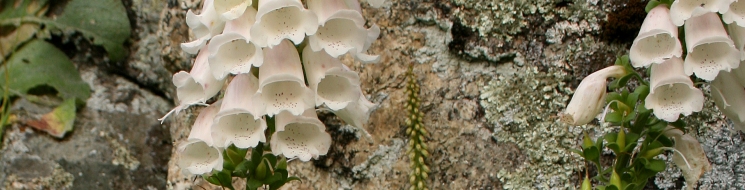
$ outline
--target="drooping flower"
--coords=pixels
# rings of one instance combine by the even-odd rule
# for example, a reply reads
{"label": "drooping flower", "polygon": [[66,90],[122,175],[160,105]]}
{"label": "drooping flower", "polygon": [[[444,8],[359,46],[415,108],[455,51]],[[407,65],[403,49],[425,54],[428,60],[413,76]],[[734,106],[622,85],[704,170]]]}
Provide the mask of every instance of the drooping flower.
{"label": "drooping flower", "polygon": [[190,9],[186,15],[186,19],[187,25],[195,35],[196,39],[193,41],[181,44],[181,48],[186,52],[191,54],[195,54],[206,45],[208,40],[209,40],[214,36],[221,33],[225,25],[225,21],[221,19],[215,10],[213,0],[205,0],[203,4],[200,15],[196,15]]}
{"label": "drooping flower", "polygon": [[251,7],[253,0],[214,0],[214,7],[218,15],[220,15],[223,20],[231,20],[235,19],[239,17],[243,14],[247,7]]}
{"label": "drooping flower", "polygon": [[195,59],[194,64],[190,72],[181,71],[173,75],[173,82],[176,87],[177,95],[179,101],[179,105],[169,112],[163,118],[159,119],[161,122],[171,114],[173,113],[177,114],[182,110],[187,108],[192,105],[203,104],[209,99],[217,94],[221,89],[225,79],[219,80],[215,78],[210,70],[207,59],[209,52],[204,46]]}
{"label": "drooping flower", "polygon": [[658,64],[672,57],[681,57],[683,50],[680,42],[678,39],[678,28],[671,22],[669,11],[665,5],[661,5],[652,9],[647,15],[642,25],[638,35],[631,47],[629,55],[631,62],[634,67],[646,67],[653,63],[657,63]]}
{"label": "drooping flower", "polygon": [[360,95],[360,78],[356,72],[352,71],[342,64],[340,60],[334,58],[323,51],[313,51],[307,45],[303,51],[303,62],[306,75],[310,89],[315,93],[315,105],[320,106],[324,104],[334,111],[344,108],[351,102],[357,101]]}
{"label": "drooping flower", "polygon": [[261,118],[263,110],[257,110],[254,101],[256,99],[250,98],[258,91],[258,79],[250,74],[240,74],[234,77],[227,88],[220,111],[216,116],[212,129],[212,136],[217,147],[227,147],[232,144],[239,148],[247,148],[254,147],[260,142],[266,142],[264,131],[267,127],[263,118]]}
{"label": "drooping flower", "polygon": [[627,74],[627,73],[624,67],[619,65],[615,65],[597,71],[589,75],[581,81],[565,110],[562,114],[561,119],[564,123],[576,126],[587,124],[595,118],[604,106],[607,87],[607,79],[611,77],[619,78]]}
{"label": "drooping flower", "polygon": [[292,43],[287,40],[283,40],[279,45],[269,48],[264,48],[264,63],[259,71],[259,90],[255,97],[261,99],[259,107],[265,109],[265,113],[270,117],[278,113],[284,109],[295,115],[301,115],[305,109],[315,107],[315,99],[313,91],[305,85],[303,70],[299,55]]}
{"label": "drooping flower", "polygon": [[246,73],[250,71],[252,66],[257,67],[261,66],[263,62],[263,53],[260,47],[251,42],[250,29],[255,21],[256,10],[252,7],[248,7],[242,16],[237,19],[227,22],[223,33],[214,37],[209,44],[209,50],[211,53],[209,57],[210,67],[215,77],[219,79],[223,79],[229,74],[235,74]]}
{"label": "drooping flower", "polygon": [[678,153],[673,155],[673,161],[682,172],[686,182],[687,189],[692,190],[694,189],[699,179],[703,174],[711,169],[710,163],[699,141],[694,137],[689,134],[684,134],[680,130],[670,126],[668,126],[663,133],[666,136],[674,139],[675,143],[675,149]]}
{"label": "drooping flower", "polygon": [[[745,88],[744,86],[733,73],[727,72],[721,72],[713,82],[712,80],[712,96],[716,105],[722,112],[728,118],[733,122],[738,130],[745,131]],[[739,68],[735,70],[744,70]]]}
{"label": "drooping flower", "polygon": [[670,16],[674,24],[678,26],[682,26],[689,18],[696,17],[708,13],[718,12],[723,14],[728,11],[730,3],[734,0],[675,0],[671,6],[670,11]]}
{"label": "drooping flower", "polygon": [[[316,33],[309,37],[309,45],[313,51],[319,51],[324,50],[330,55],[335,58],[348,52],[355,54],[362,53],[367,50],[366,46],[376,39],[379,34],[379,28],[374,25],[369,29],[364,28],[365,21],[359,8],[359,3],[353,0],[310,0],[307,7],[316,14],[321,25]],[[371,40],[368,35],[374,35]]]}
{"label": "drooping flower", "polygon": [[220,108],[221,102],[219,101],[201,110],[196,120],[186,141],[178,147],[180,157],[177,165],[187,174],[199,175],[207,173],[213,170],[222,170],[223,166],[223,158],[221,154],[221,150],[213,146],[213,140],[210,134],[211,127],[215,116]]}
{"label": "drooping flower", "polygon": [[685,37],[688,53],[685,60],[685,74],[690,75],[694,74],[699,78],[709,81],[713,80],[721,70],[728,71],[739,66],[740,58],[739,53],[735,47],[733,42],[729,37],[722,24],[719,17],[716,13],[707,13],[700,16],[694,17],[687,20],[685,26]]}
{"label": "drooping flower", "polygon": [[738,25],[741,27],[745,27],[745,1],[740,1],[738,0],[733,2],[729,5],[729,7],[728,11],[722,14],[722,19],[725,23],[730,24],[734,22],[737,23],[732,25]]}
{"label": "drooping flower", "polygon": [[[342,109],[335,111],[334,110],[334,114],[340,118],[346,123],[365,131],[363,127],[368,121],[371,113],[376,105],[368,100],[362,95],[360,95],[357,101],[352,102]],[[362,93],[360,88],[360,94]]]}
{"label": "drooping flower", "polygon": [[325,155],[328,151],[331,144],[331,138],[329,134],[325,132],[325,126],[317,117],[316,112],[312,108],[304,111],[302,115],[297,116],[285,111],[279,113],[276,117],[276,132],[272,135],[270,144],[273,154],[278,155],[283,155],[288,158],[298,158],[302,161],[308,161],[312,158],[317,158],[321,155]]}
{"label": "drooping flower", "polygon": [[259,0],[258,11],[256,17],[257,21],[251,28],[251,33],[252,41],[260,47],[275,46],[285,39],[289,39],[297,45],[302,42],[306,34],[311,35],[315,34],[318,28],[318,19],[314,13],[304,8],[300,0]]}
{"label": "drooping flower", "polygon": [[739,51],[740,59],[741,61],[745,60],[745,27],[740,26],[736,24],[729,24],[728,27],[728,31],[731,38],[734,44],[736,49]]}
{"label": "drooping flower", "polygon": [[680,58],[674,57],[660,64],[653,65],[651,69],[650,84],[650,93],[645,100],[645,107],[649,109],[653,109],[653,114],[659,118],[669,122],[673,122],[677,120],[680,114],[687,116],[694,112],[702,111],[704,98],[702,91],[696,88],[693,84],[688,75],[683,72],[683,64]]}

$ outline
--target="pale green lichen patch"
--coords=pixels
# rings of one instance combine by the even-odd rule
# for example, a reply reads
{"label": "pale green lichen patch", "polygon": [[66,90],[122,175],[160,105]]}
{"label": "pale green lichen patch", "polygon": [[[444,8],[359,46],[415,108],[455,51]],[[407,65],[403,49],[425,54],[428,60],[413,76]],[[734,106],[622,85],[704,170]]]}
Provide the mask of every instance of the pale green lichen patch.
{"label": "pale green lichen patch", "polygon": [[494,127],[494,138],[501,143],[514,143],[530,158],[513,172],[503,170],[498,173],[505,189],[528,189],[573,188],[577,172],[583,168],[583,162],[581,158],[569,150],[577,145],[577,139],[585,128],[568,126],[560,122],[557,116],[564,107],[572,92],[568,85],[573,77],[561,71],[551,68],[546,71],[540,71],[535,67],[526,67],[509,76],[499,76],[484,87],[481,93],[481,104],[485,111],[485,117]]}
{"label": "pale green lichen patch", "polygon": [[511,41],[513,36],[524,31],[530,26],[539,26],[543,24],[549,24],[553,21],[568,21],[576,23],[582,21],[596,30],[599,29],[599,21],[605,18],[605,13],[601,11],[596,0],[579,0],[571,2],[567,2],[563,0],[536,0],[514,1],[472,0],[452,0],[453,4],[460,7],[454,11],[455,19],[465,25],[478,31],[480,37],[495,37],[499,40]]}

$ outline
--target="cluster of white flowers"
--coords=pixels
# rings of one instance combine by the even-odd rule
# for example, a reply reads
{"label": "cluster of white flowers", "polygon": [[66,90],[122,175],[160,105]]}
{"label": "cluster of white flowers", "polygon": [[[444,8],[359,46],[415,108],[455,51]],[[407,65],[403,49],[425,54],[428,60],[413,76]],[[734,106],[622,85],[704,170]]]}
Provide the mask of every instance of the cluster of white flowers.
{"label": "cluster of white flowers", "polygon": [[[702,109],[704,100],[703,93],[695,87],[689,77],[695,74],[698,78],[708,81],[712,81],[712,93],[718,107],[741,128],[745,120],[745,80],[735,80],[745,76],[737,73],[745,72],[740,64],[745,58],[745,1],[721,0],[679,0],[672,3],[669,10],[664,4],[651,9],[643,23],[639,35],[634,41],[630,51],[630,59],[635,67],[644,67],[651,66],[651,92],[645,101],[646,108],[654,110],[654,116],[670,122],[677,120],[680,114],[689,115]],[[684,27],[686,51],[685,61],[681,58],[683,50],[681,44],[678,40],[678,26]],[[722,19],[727,26],[723,24]]]}
{"label": "cluster of white flowers", "polygon": [[[276,128],[269,143],[273,154],[306,161],[327,154],[332,139],[315,113],[316,106],[325,106],[347,123],[360,128],[367,120],[374,104],[367,100],[361,92],[359,75],[336,59],[342,55],[348,54],[365,63],[378,61],[379,57],[365,53],[381,31],[376,25],[366,28],[358,0],[306,0],[307,7],[299,0],[205,0],[199,15],[189,11],[186,18],[187,24],[196,36],[196,40],[182,44],[183,51],[198,55],[190,72],[181,71],[172,76],[180,104],[160,120],[193,105],[203,105],[223,88],[226,81],[230,81],[222,98],[201,111],[194,124],[187,141],[178,147],[180,158],[179,165],[185,173],[202,174],[215,170],[222,170],[222,150],[231,145],[241,148],[250,148],[268,140],[265,134],[267,117],[274,118]],[[374,8],[382,4],[383,0],[367,0]]]}
{"label": "cluster of white flowers", "polygon": [[[712,82],[712,94],[717,105],[727,117],[731,119],[740,130],[745,130],[745,68],[739,67],[741,62],[745,60],[745,1],[721,0],[677,0],[668,8],[666,4],[661,4],[649,11],[630,50],[629,57],[633,67],[651,67],[650,93],[644,101],[646,109],[652,109],[655,116],[669,122],[677,121],[681,114],[686,116],[702,110],[704,99],[702,91],[694,86],[689,76],[694,75],[698,78]],[[580,125],[590,122],[603,106],[587,104],[587,97],[603,99],[605,92],[605,78],[623,76],[622,68],[616,67],[614,72],[607,71],[612,67],[594,73],[583,80],[567,108],[568,116],[564,116],[569,124]],[[686,55],[684,55],[678,32],[681,25],[684,29],[685,37]],[[591,83],[602,83],[602,90],[599,86],[593,90],[584,89]]]}

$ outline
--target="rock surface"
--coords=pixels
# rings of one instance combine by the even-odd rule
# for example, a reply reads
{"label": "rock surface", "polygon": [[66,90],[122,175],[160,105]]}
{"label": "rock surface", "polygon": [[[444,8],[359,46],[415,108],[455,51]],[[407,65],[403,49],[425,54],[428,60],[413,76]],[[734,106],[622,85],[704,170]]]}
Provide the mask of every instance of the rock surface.
{"label": "rock surface", "polygon": [[[421,109],[424,113],[424,124],[430,133],[427,142],[430,149],[430,188],[435,189],[572,189],[579,183],[578,175],[583,169],[582,161],[566,149],[577,145],[582,129],[595,129],[598,134],[608,130],[595,124],[572,128],[559,123],[557,115],[565,105],[579,81],[593,71],[611,64],[616,56],[626,53],[629,43],[604,39],[604,31],[621,29],[605,29],[609,21],[631,23],[635,17],[618,13],[638,14],[639,4],[624,5],[614,1],[578,0],[524,1],[458,0],[388,0],[378,10],[363,3],[362,9],[369,25],[374,23],[381,27],[381,37],[373,44],[369,53],[381,55],[381,63],[361,64],[345,57],[345,63],[360,74],[364,94],[378,106],[365,127],[373,139],[365,139],[361,132],[344,124],[332,114],[320,113],[334,141],[328,154],[313,162],[290,161],[290,174],[300,177],[304,182],[292,182],[290,189],[408,189],[409,160],[406,155],[405,116],[402,112],[405,99],[405,71],[411,65],[421,85]],[[134,30],[130,42],[130,55],[127,61],[114,63],[101,59],[100,50],[81,48],[72,58],[93,90],[93,96],[78,113],[74,131],[61,141],[17,123],[7,129],[0,155],[0,187],[12,189],[215,189],[197,177],[183,175],[175,164],[179,156],[171,154],[174,147],[185,139],[200,108],[191,108],[161,124],[156,120],[173,107],[175,89],[170,81],[172,73],[189,69],[193,57],[180,50],[179,43],[189,40],[189,32],[184,20],[185,10],[199,8],[199,0],[124,0]],[[729,126],[709,101],[706,110],[693,116],[688,123],[694,126],[714,169],[702,178],[701,188],[726,189],[745,183],[745,154],[742,150],[744,135]],[[654,181],[658,188],[680,188],[680,171],[671,167]]]}

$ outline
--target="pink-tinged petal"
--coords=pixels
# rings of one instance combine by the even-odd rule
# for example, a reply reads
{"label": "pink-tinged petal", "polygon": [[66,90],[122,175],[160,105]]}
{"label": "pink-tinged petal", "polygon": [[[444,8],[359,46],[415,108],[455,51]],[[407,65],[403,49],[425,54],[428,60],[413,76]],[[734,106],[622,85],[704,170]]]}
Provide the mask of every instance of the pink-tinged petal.
{"label": "pink-tinged petal", "polygon": [[332,57],[323,51],[314,52],[307,46],[303,51],[303,59],[306,76],[311,90],[316,93],[315,100],[315,105],[320,106],[324,104],[334,111],[339,110],[347,106],[351,102],[357,101],[361,95],[360,88],[360,80],[357,73],[348,69],[337,59]]}
{"label": "pink-tinged petal", "polygon": [[238,74],[230,83],[222,100],[223,102],[220,112],[216,116],[212,129],[212,136],[217,147],[227,147],[232,144],[239,148],[247,148],[254,147],[260,142],[266,142],[266,138],[264,135],[264,131],[267,127],[262,115],[261,110],[257,110],[252,97],[258,89],[258,79],[250,74]]}
{"label": "pink-tinged petal", "polygon": [[216,114],[220,108],[221,102],[219,101],[201,110],[191,130],[186,142],[180,145],[177,152],[180,154],[179,165],[184,173],[199,175],[207,173],[213,170],[222,170],[222,158],[221,151],[213,146],[213,140],[211,136],[211,127]]}
{"label": "pink-tinged petal", "polygon": [[728,27],[728,31],[731,38],[732,39],[736,49],[739,51],[740,55],[740,60],[743,61],[745,60],[745,27],[740,26],[735,24],[729,24]]}
{"label": "pink-tinged petal", "polygon": [[725,72],[721,72],[711,84],[712,97],[719,110],[721,110],[723,114],[733,122],[738,130],[745,131],[745,107],[745,88],[744,86],[733,73]]}
{"label": "pink-tinged petal", "polygon": [[349,103],[346,107],[337,111],[334,111],[335,115],[336,115],[348,124],[358,128],[365,131],[364,126],[368,122],[370,115],[375,109],[376,105],[368,100],[362,94],[357,101]]}
{"label": "pink-tinged petal", "polygon": [[220,15],[223,20],[233,20],[239,17],[245,13],[246,8],[251,6],[253,1],[251,0],[214,0],[214,7],[217,14]]}
{"label": "pink-tinged petal", "polygon": [[729,37],[720,20],[719,16],[715,13],[708,13],[703,15],[691,18],[686,21],[685,27],[685,38],[688,51],[685,61],[685,74],[690,75],[694,74],[699,78],[709,81],[713,80],[720,71],[728,71],[739,66],[740,58],[740,54],[735,47],[733,42]]}
{"label": "pink-tinged petal", "polygon": [[300,0],[259,0],[259,8],[256,17],[257,21],[251,28],[252,42],[261,47],[275,46],[285,39],[289,39],[296,44],[300,44],[306,36],[315,34],[318,28],[318,20],[314,13],[304,8]]}
{"label": "pink-tinged petal", "polygon": [[672,57],[681,57],[683,52],[681,44],[678,38],[678,28],[671,22],[669,11],[665,5],[661,5],[652,9],[647,15],[641,27],[639,34],[633,42],[631,47],[629,56],[632,64],[635,67],[646,67],[654,63],[658,64]]}
{"label": "pink-tinged petal", "polygon": [[680,114],[687,116],[695,112],[702,111],[704,98],[702,91],[696,88],[688,76],[683,71],[683,64],[681,59],[676,57],[662,63],[653,65],[650,78],[650,93],[645,100],[645,107],[648,109],[653,109],[653,114],[657,117],[666,121],[671,122],[678,120]]}
{"label": "pink-tinged petal", "polygon": [[687,189],[693,189],[695,188],[700,177],[707,171],[711,170],[711,166],[699,141],[694,137],[689,134],[683,134],[683,132],[673,127],[669,126],[665,130],[664,135],[674,139],[675,143],[674,149],[678,151],[673,156],[673,161],[682,172],[686,182]]}
{"label": "pink-tinged petal", "polygon": [[714,12],[724,13],[728,11],[730,3],[735,1],[733,0],[675,0],[671,6],[670,11],[670,16],[672,20],[675,25],[680,26],[684,25],[684,22],[693,17],[699,16],[707,13]]}
{"label": "pink-tinged petal", "polygon": [[176,87],[177,97],[179,101],[179,105],[159,120],[163,121],[172,113],[178,114],[182,110],[187,108],[192,105],[204,104],[209,99],[217,94],[221,89],[225,79],[220,80],[216,79],[210,70],[207,59],[209,52],[205,46],[197,56],[191,71],[189,73],[181,71],[173,75],[173,82]]}
{"label": "pink-tinged petal", "polygon": [[329,134],[325,132],[325,127],[322,122],[318,119],[314,109],[308,109],[300,116],[284,111],[276,115],[276,131],[272,136],[270,144],[273,154],[278,155],[283,155],[288,158],[298,158],[302,161],[308,161],[312,158],[317,158],[321,155],[325,155],[328,151],[331,144],[331,138]]}
{"label": "pink-tinged petal", "polygon": [[615,65],[597,71],[584,78],[580,83],[561,117],[562,122],[575,126],[584,125],[588,123],[594,119],[605,105],[605,98],[607,87],[607,79],[611,77],[619,78],[627,74],[623,66]]}
{"label": "pink-tinged petal", "polygon": [[745,27],[745,1],[739,1],[739,0],[731,3],[729,7],[728,11],[722,14],[722,19],[725,23],[730,24],[734,22],[736,23],[732,25],[737,25],[741,27]]}
{"label": "pink-tinged petal", "polygon": [[190,9],[187,13],[186,18],[187,25],[192,31],[196,38],[194,41],[181,44],[182,49],[186,52],[192,54],[196,54],[202,47],[206,45],[208,40],[212,37],[216,35],[221,33],[225,25],[225,21],[221,19],[215,10],[213,4],[213,0],[204,1],[202,10],[200,15],[196,15]]}
{"label": "pink-tinged petal", "polygon": [[305,83],[302,66],[299,55],[293,44],[286,39],[278,45],[270,48],[264,48],[264,63],[259,71],[259,88],[258,93],[254,98],[258,98],[261,103],[260,107],[265,109],[265,113],[269,116],[273,116],[283,110],[286,110],[295,115],[300,115],[304,110],[314,107],[314,92],[305,85]]}

